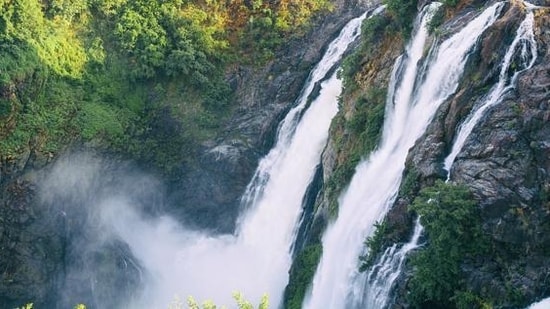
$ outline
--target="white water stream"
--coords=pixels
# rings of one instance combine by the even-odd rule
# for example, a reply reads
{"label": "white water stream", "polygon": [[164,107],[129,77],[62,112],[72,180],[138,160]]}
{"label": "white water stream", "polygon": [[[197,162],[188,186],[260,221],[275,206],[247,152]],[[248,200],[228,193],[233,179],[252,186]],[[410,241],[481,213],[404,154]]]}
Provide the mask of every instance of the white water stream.
{"label": "white water stream", "polygon": [[[112,198],[103,202],[103,218],[109,228],[114,228],[116,235],[129,245],[132,252],[144,268],[148,279],[142,295],[131,301],[127,308],[166,308],[176,295],[184,299],[190,294],[200,301],[207,299],[233,307],[232,293],[240,290],[251,303],[259,303],[263,294],[268,294],[272,308],[277,308],[288,280],[288,273],[291,263],[291,247],[295,240],[298,222],[302,211],[302,201],[308,185],[312,179],[322,151],[327,141],[330,123],[337,111],[337,104],[342,86],[335,73],[327,75],[340,59],[350,43],[358,37],[365,14],[348,22],[337,38],[331,43],[324,56],[312,72],[299,100],[280,125],[276,145],[261,162],[242,200],[248,209],[239,220],[236,235],[211,236],[200,232],[187,230],[171,219],[166,217],[154,220],[147,220],[132,208],[124,198]],[[318,96],[308,108],[308,98],[317,83],[327,77]]]}
{"label": "white water stream", "polygon": [[[502,102],[505,94],[510,90],[515,87],[515,82],[519,74],[533,66],[537,57],[537,45],[533,31],[534,23],[534,14],[530,10],[523,21],[517,29],[515,38],[509,47],[502,61],[501,66],[498,83],[491,89],[489,93],[483,100],[470,114],[460,127],[451,151],[449,155],[445,158],[444,167],[447,172],[447,179],[450,179],[450,171],[453,163],[463,147],[465,142],[476,125],[490,108]],[[513,62],[516,66],[510,78],[510,67]],[[518,59],[520,63],[514,62]]]}
{"label": "white water stream", "polygon": [[406,257],[409,252],[419,247],[419,239],[424,229],[417,218],[415,225],[413,234],[409,242],[403,245],[399,249],[397,243],[387,249],[381,257],[379,263],[371,267],[366,277],[363,291],[365,295],[361,302],[364,308],[382,309],[388,304],[390,293],[394,282],[400,274]]}
{"label": "white water stream", "polygon": [[[407,50],[407,57],[401,61],[405,67],[403,75],[398,78],[395,91],[390,89],[390,94],[384,128],[381,144],[377,150],[359,164],[348,188],[339,199],[339,212],[337,220],[328,227],[323,237],[323,254],[314,277],[311,290],[306,297],[303,308],[329,308],[333,309],[357,307],[363,295],[361,289],[365,280],[358,271],[358,257],[362,254],[363,242],[373,231],[373,224],[382,219],[395,198],[401,179],[405,161],[409,150],[424,132],[435,112],[442,102],[456,91],[469,52],[476,43],[480,35],[498,18],[503,4],[497,3],[484,11],[461,30],[439,45],[428,57],[425,75],[416,73],[420,58],[425,50],[426,29],[421,25],[414,35],[410,46]],[[421,23],[425,25],[431,14],[424,14]],[[423,80],[416,76],[424,76]]]}
{"label": "white water stream", "polygon": [[550,307],[550,298],[547,298],[532,304],[527,308],[525,309],[549,309]]}

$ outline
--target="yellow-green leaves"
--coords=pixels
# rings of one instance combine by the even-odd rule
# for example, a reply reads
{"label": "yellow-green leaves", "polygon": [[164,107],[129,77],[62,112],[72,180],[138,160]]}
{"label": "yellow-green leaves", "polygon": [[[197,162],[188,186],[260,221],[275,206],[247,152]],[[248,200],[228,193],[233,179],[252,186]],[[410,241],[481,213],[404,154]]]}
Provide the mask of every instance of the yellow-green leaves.
{"label": "yellow-green leaves", "polygon": [[[16,38],[25,42],[34,48],[42,61],[51,69],[60,75],[75,78],[80,78],[87,60],[87,56],[82,41],[77,34],[75,24],[70,22],[76,13],[72,13],[65,17],[62,15],[55,15],[50,18],[47,17],[40,1],[34,0],[17,0],[11,3],[5,3],[2,9],[6,13],[4,17],[5,25],[5,32],[1,35],[11,38]],[[78,12],[83,9],[79,6]]]}
{"label": "yellow-green leaves", "polygon": [[[225,309],[225,306],[218,306],[210,300],[205,300],[202,304],[197,301],[190,295],[187,299],[187,303],[188,309]],[[239,292],[232,293],[235,300],[239,309],[255,309],[255,308],[249,301],[245,300],[243,294]],[[176,296],[173,302],[169,305],[168,309],[184,309],[184,305],[182,301]],[[268,309],[269,306],[268,297],[265,293],[261,299],[259,304],[256,308],[259,309]]]}

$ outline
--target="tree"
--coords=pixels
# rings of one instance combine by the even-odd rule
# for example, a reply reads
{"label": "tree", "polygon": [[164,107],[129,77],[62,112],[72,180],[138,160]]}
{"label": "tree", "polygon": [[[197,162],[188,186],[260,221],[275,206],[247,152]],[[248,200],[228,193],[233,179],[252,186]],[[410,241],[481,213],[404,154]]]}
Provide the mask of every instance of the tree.
{"label": "tree", "polygon": [[412,260],[414,272],[411,282],[410,300],[417,306],[426,306],[452,308],[457,307],[457,296],[464,295],[470,291],[465,291],[460,265],[469,259],[471,260],[487,251],[487,240],[481,229],[481,220],[478,207],[468,188],[462,185],[456,185],[437,181],[434,186],[426,188],[420,191],[419,196],[415,199],[411,208],[420,216],[420,220],[425,229],[428,240],[427,244]]}

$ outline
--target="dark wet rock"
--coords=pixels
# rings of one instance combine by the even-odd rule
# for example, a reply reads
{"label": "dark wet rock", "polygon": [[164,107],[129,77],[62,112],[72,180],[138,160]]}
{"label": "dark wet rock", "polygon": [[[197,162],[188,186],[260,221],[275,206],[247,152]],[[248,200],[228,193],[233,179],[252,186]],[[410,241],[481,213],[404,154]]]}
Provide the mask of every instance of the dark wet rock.
{"label": "dark wet rock", "polygon": [[[39,171],[25,171],[14,169],[11,179],[6,178],[0,186],[0,308],[16,308],[32,302],[35,308],[71,308],[78,303],[85,303],[92,308],[121,308],[121,302],[127,300],[138,289],[142,273],[127,245],[115,240],[104,242],[101,236],[103,232],[97,223],[97,214],[93,213],[102,197],[117,192],[126,192],[135,198],[136,205],[143,203],[142,209],[147,209],[147,204],[158,204],[156,195],[163,191],[153,180],[128,174],[128,165],[118,161],[101,161],[87,156],[59,157],[74,173],[65,175],[62,168],[49,167]],[[31,157],[28,164],[36,164]],[[57,172],[57,176],[46,177]]]}
{"label": "dark wet rock", "polygon": [[265,155],[275,142],[277,129],[279,123],[298,98],[312,68],[317,63],[330,42],[350,19],[363,13],[369,4],[365,2],[353,0],[340,0],[333,3],[336,7],[332,13],[317,19],[309,32],[303,38],[292,40],[266,67],[239,67],[229,73],[230,83],[235,91],[235,100],[238,107],[217,138],[205,144],[197,165],[182,167],[181,178],[170,185],[170,204],[174,205],[174,210],[185,222],[198,228],[205,228],[222,233],[233,232],[240,205],[240,199],[255,170],[260,158]]}
{"label": "dark wet rock", "polygon": [[187,171],[186,176],[180,184],[182,189],[172,192],[171,203],[177,205],[183,204],[183,208],[178,208],[172,211],[181,217],[187,225],[197,228],[208,228],[214,231],[223,233],[232,232],[239,209],[240,198],[252,176],[256,162],[251,158],[259,159],[257,153],[248,146],[242,144],[240,140],[234,140],[226,144],[214,146],[203,153],[199,159],[201,169]]}
{"label": "dark wet rock", "polygon": [[[550,84],[550,68],[547,55],[542,63],[519,78],[517,90],[512,96],[490,111],[482,124],[472,132],[473,138],[468,140],[456,163],[452,173],[453,178],[469,185],[476,197],[482,210],[484,229],[491,237],[497,250],[502,258],[499,265],[507,275],[487,272],[481,279],[474,268],[468,272],[471,284],[497,290],[499,286],[507,286],[515,291],[523,302],[550,295],[550,283],[547,279],[550,273],[550,203],[548,192],[550,185],[550,128],[548,103],[550,98],[550,93],[547,89]],[[487,266],[483,265],[480,271],[484,272]]]}
{"label": "dark wet rock", "polygon": [[[451,180],[468,186],[474,194],[482,213],[483,231],[490,237],[491,253],[475,261],[465,261],[461,267],[465,277],[467,288],[484,299],[489,299],[496,308],[521,308],[535,300],[550,296],[550,203],[548,192],[550,188],[550,104],[550,56],[548,49],[550,42],[550,17],[542,11],[537,14],[537,27],[535,31],[539,47],[539,58],[536,65],[518,79],[516,88],[508,94],[503,102],[489,110],[470,135],[451,170]],[[442,105],[424,135],[411,150],[407,162],[407,170],[413,169],[418,175],[418,187],[430,186],[434,179],[446,177],[442,161],[449,152],[459,126],[479,99],[496,80],[499,68],[497,60],[505,50],[504,46],[509,43],[523,15],[523,9],[515,4],[506,8],[500,20],[486,32],[480,43],[480,49],[471,55],[465,71],[465,76],[455,95]],[[408,278],[413,270],[408,266],[397,280],[390,308],[409,308],[406,298]],[[403,211],[394,206],[386,218],[391,218]],[[410,193],[401,192],[397,204],[401,203]]]}
{"label": "dark wet rock", "polygon": [[32,197],[35,193],[35,187],[27,181],[16,181],[5,185],[0,200],[0,256],[0,308],[12,308],[20,306],[27,302],[34,302],[37,307],[50,307],[55,297],[52,293],[55,288],[56,275],[62,266],[60,262],[63,256],[64,240],[59,228],[63,223],[63,219],[59,216],[46,216],[47,210],[41,208],[32,202]]}

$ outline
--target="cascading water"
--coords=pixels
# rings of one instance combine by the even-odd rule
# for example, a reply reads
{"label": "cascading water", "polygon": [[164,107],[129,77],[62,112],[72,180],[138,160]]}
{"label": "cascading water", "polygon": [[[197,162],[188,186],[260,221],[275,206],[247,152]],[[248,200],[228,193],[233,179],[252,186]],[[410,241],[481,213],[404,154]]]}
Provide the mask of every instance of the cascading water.
{"label": "cascading water", "polygon": [[113,227],[116,235],[129,245],[133,253],[147,272],[150,279],[146,281],[143,295],[129,304],[130,308],[165,308],[175,295],[185,296],[192,295],[198,299],[210,299],[219,304],[231,304],[232,291],[242,291],[251,302],[258,303],[265,292],[269,295],[270,303],[277,307],[288,279],[288,272],[291,262],[291,247],[296,237],[297,225],[302,210],[301,203],[308,185],[312,179],[328,136],[329,125],[337,110],[337,102],[342,86],[335,73],[323,83],[319,95],[304,112],[315,84],[323,80],[340,59],[350,43],[359,36],[362,21],[367,13],[349,22],[330,46],[322,59],[310,75],[308,83],[295,107],[287,115],[280,126],[276,145],[260,163],[255,175],[242,200],[248,210],[240,219],[236,235],[209,236],[198,232],[187,231],[169,218],[161,218],[153,222],[145,220],[128,206],[126,200],[118,198],[106,200],[103,214],[106,224]]}
{"label": "cascading water", "polygon": [[[450,178],[450,169],[455,158],[462,148],[466,139],[487,110],[501,101],[506,93],[515,86],[515,80],[520,73],[534,66],[537,54],[536,43],[533,32],[534,15],[529,11],[517,30],[515,38],[509,47],[503,59],[498,82],[490,91],[484,100],[466,120],[460,129],[451,152],[445,160],[445,168]],[[380,259],[380,262],[372,267],[367,275],[365,291],[367,297],[365,303],[367,308],[384,308],[387,304],[393,283],[400,273],[402,264],[408,252],[418,247],[419,234],[423,227],[417,219],[412,240],[397,250],[396,244],[386,250]],[[511,78],[509,71],[516,55],[519,63]]]}
{"label": "cascading water", "polygon": [[398,249],[397,243],[386,249],[379,262],[375,265],[371,267],[369,272],[365,279],[366,281],[363,289],[365,296],[363,303],[365,308],[384,308],[388,303],[390,292],[394,282],[401,272],[404,260],[409,252],[419,247],[419,241],[423,228],[417,217],[413,234],[409,242],[405,244]]}
{"label": "cascading water", "polygon": [[[508,91],[515,87],[515,81],[520,73],[531,68],[534,64],[537,57],[537,45],[533,31],[534,21],[534,15],[532,11],[529,11],[517,30],[515,38],[509,47],[502,61],[501,66],[498,83],[491,89],[489,93],[461,125],[452,147],[450,154],[445,158],[444,167],[447,172],[447,179],[449,179],[451,167],[462,148],[466,140],[476,125],[490,108],[500,103]],[[511,77],[509,71],[512,63],[516,64],[516,68]],[[517,59],[519,63],[514,62]]]}
{"label": "cascading water", "polygon": [[[323,237],[323,254],[312,283],[312,287],[304,303],[304,308],[351,308],[359,306],[363,293],[353,293],[362,287],[364,274],[358,273],[358,258],[362,252],[364,239],[373,232],[373,224],[382,218],[394,200],[400,183],[406,157],[409,150],[424,132],[438,107],[457,89],[469,52],[476,43],[479,36],[499,17],[503,4],[497,3],[484,11],[461,30],[442,43],[429,57],[424,80],[419,79],[416,74],[408,74],[408,70],[416,70],[420,57],[424,50],[424,38],[427,34],[423,26],[418,29],[407,52],[409,58],[403,60],[404,74],[399,80],[397,87],[389,103],[381,143],[378,149],[366,160],[359,164],[348,188],[339,201],[339,212],[337,220],[328,227]],[[430,18],[430,14],[424,14],[422,24]]]}

